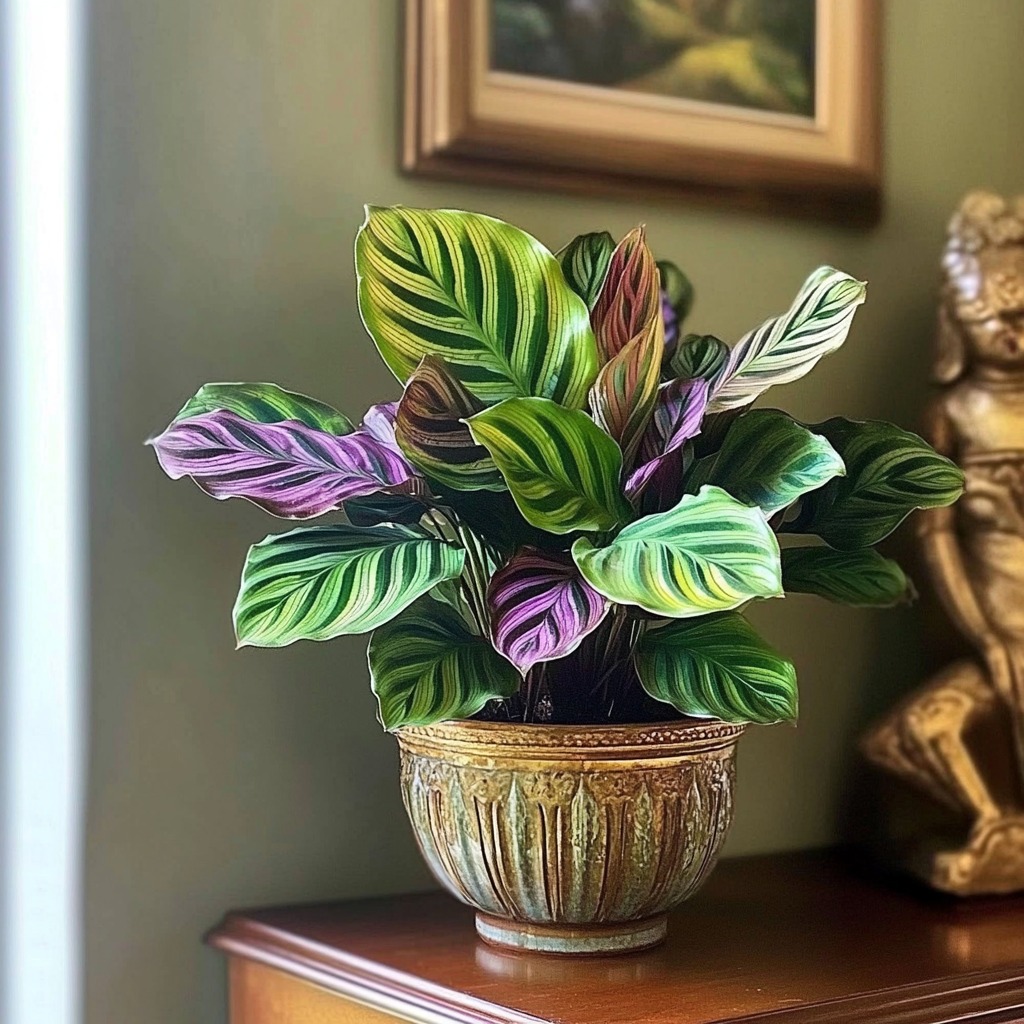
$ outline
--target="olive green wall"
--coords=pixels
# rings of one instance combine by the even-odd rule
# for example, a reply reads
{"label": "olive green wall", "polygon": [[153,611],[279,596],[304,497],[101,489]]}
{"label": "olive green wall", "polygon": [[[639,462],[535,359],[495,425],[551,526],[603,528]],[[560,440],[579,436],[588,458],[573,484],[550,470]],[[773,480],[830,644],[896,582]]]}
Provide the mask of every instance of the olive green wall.
{"label": "olive green wall", "polygon": [[[886,19],[887,216],[876,230],[863,232],[691,207],[576,198],[407,180],[396,174],[398,0],[93,0],[91,15],[90,169],[92,716],[87,865],[87,987],[89,1024],[223,1021],[221,964],[198,944],[202,932],[229,905],[393,892],[427,885],[399,804],[394,743],[376,726],[360,638],[270,652],[233,651],[230,611],[244,550],[275,525],[241,502],[217,504],[189,485],[165,480],[143,443],[203,381],[273,380],[331,401],[352,414],[397,390],[361,329],[355,306],[351,249],[363,202],[466,206],[512,220],[556,247],[578,231],[648,223],[655,250],[682,263],[698,287],[694,326],[731,338],[785,306],[808,270],[827,261],[869,280],[870,296],[845,349],[783,397],[795,413],[812,418],[836,412],[914,422],[921,400],[932,320],[936,262],[945,218],[971,185],[1023,188],[1024,4],[1017,0],[889,0]],[[914,613],[875,614],[841,610],[795,598],[763,610],[763,627],[799,664],[804,701],[800,728],[756,729],[743,743],[733,854],[826,844],[840,833],[856,731],[916,670]]]}

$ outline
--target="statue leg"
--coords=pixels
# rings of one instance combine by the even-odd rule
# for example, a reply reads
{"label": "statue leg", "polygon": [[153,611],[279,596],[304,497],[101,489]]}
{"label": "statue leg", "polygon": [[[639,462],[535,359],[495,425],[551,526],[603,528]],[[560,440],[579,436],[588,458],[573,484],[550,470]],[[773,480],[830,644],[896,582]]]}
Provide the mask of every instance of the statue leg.
{"label": "statue leg", "polygon": [[996,696],[981,668],[974,661],[964,660],[949,666],[876,725],[863,740],[863,751],[872,762],[902,778],[944,804],[971,817],[977,823],[998,818],[1000,813],[964,741],[965,733],[978,718],[991,713],[996,705]]}

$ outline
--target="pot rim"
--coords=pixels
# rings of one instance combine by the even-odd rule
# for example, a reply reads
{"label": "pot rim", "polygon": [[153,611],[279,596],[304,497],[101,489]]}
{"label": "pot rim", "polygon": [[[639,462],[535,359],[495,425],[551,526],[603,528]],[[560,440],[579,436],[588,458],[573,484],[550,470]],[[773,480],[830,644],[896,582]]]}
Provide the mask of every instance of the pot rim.
{"label": "pot rim", "polygon": [[714,720],[680,719],[661,723],[582,725],[555,725],[515,722],[454,721],[425,726],[400,727],[395,734],[402,749],[414,753],[436,755],[446,751],[458,751],[479,756],[506,756],[567,757],[573,759],[614,759],[621,756],[657,759],[733,748],[747,727]]}

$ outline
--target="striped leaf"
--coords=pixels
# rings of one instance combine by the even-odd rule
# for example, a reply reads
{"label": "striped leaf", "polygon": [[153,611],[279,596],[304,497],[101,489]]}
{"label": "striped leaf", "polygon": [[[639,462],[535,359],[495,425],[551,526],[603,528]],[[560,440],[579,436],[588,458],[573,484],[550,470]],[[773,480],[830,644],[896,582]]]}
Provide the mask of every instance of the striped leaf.
{"label": "striped leaf", "polygon": [[324,403],[267,383],[216,383],[204,385],[185,405],[176,416],[174,422],[218,411],[231,412],[246,420],[257,423],[277,423],[285,421],[297,421],[315,430],[337,435],[349,434],[355,427],[346,416]]}
{"label": "striped leaf", "polygon": [[729,354],[729,347],[715,336],[690,334],[686,336],[673,353],[669,365],[671,373],[678,379],[685,380],[700,378],[712,385],[716,384],[728,360]]}
{"label": "striped leaf", "polygon": [[481,709],[490,699],[511,697],[518,689],[522,680],[515,668],[497,653],[486,638],[474,634],[460,615],[447,605],[437,602],[419,602],[393,621],[375,631],[369,643],[368,656],[372,688],[378,700],[381,721],[388,731],[407,725],[427,725],[442,721],[468,718]]}
{"label": "striped leaf", "polygon": [[253,422],[225,409],[173,422],[163,434],[150,441],[165,472],[174,480],[188,475],[209,495],[221,499],[241,496],[278,517],[298,519],[313,517],[339,507],[345,500],[375,493],[388,488],[411,488],[417,474],[399,451],[363,429],[341,436],[323,432],[293,420],[276,423]]}
{"label": "striped leaf", "polygon": [[650,421],[658,393],[664,343],[662,322],[658,318],[646,331],[634,338],[603,366],[590,393],[590,406],[595,421],[618,444],[626,464],[631,464]]}
{"label": "striped leaf", "polygon": [[870,547],[886,537],[915,509],[940,507],[952,504],[962,494],[964,479],[962,471],[948,459],[938,454],[919,436],[883,421],[854,422],[843,418],[834,418],[809,428],[827,438],[845,462],[848,474],[805,496],[796,521],[785,526],[788,532],[817,534],[833,547],[848,550]]}
{"label": "striped leaf", "polygon": [[853,551],[837,551],[826,546],[785,548],[782,552],[783,582],[786,591],[813,594],[836,602],[850,605],[884,607],[911,601],[915,595],[913,585],[898,564],[870,548]]}
{"label": "striped leaf", "polygon": [[742,338],[733,348],[712,399],[711,410],[718,411],[739,408],[749,404],[771,386],[795,381],[810,371],[823,356],[836,350],[845,341],[856,307],[864,301],[866,290],[864,283],[830,267],[822,267],[813,273],[804,284],[791,307],[785,314],[769,320]]}
{"label": "striped leaf", "polygon": [[661,298],[658,269],[652,254],[646,244],[644,228],[638,227],[627,234],[614,250],[603,286],[591,314],[600,365],[611,359],[633,339],[648,330],[653,322],[661,316]]}
{"label": "striped leaf", "polygon": [[629,516],[630,510],[619,488],[622,459],[618,446],[583,412],[565,409],[550,400],[535,398],[509,399],[468,419],[473,438],[489,450],[522,514],[529,524],[552,533],[563,534],[578,530],[609,531]]}
{"label": "striped leaf", "polygon": [[541,396],[575,408],[582,407],[597,371],[596,351],[586,305],[567,284],[557,260],[535,238],[499,220],[460,211],[370,207],[355,246],[362,319],[386,363],[403,383],[411,376],[425,354],[443,358],[451,373],[486,405],[517,396]]}
{"label": "striped leaf", "polygon": [[639,450],[639,467],[628,476],[625,487],[626,495],[632,499],[642,492],[653,478],[663,474],[672,476],[663,489],[679,488],[673,491],[677,499],[681,490],[682,466],[678,454],[683,445],[700,433],[709,393],[707,381],[698,379],[672,381],[662,386],[657,398],[653,414],[644,433]]}
{"label": "striped leaf", "polygon": [[388,526],[360,529],[345,524],[301,529],[267,538],[250,549],[243,571],[241,587],[233,614],[239,646],[282,647],[301,639],[326,640],[344,634],[365,633],[386,622],[439,582],[460,575],[466,553],[461,549],[441,542],[416,527]]}
{"label": "striped leaf", "polygon": [[488,590],[494,647],[517,667],[524,676],[535,663],[562,658],[578,648],[583,639],[599,626],[610,607],[608,602],[584,580],[571,558],[565,553],[547,553],[534,548],[522,548],[492,577]]}
{"label": "striped leaf", "polygon": [[745,504],[758,505],[768,518],[806,493],[822,486],[834,478],[845,475],[844,462],[827,439],[810,431],[781,411],[756,409],[744,413],[732,424],[719,453],[696,462],[687,479],[687,489],[695,492],[705,483],[717,484]]}
{"label": "striped leaf", "polygon": [[660,617],[683,618],[732,609],[753,598],[773,597],[782,595],[780,557],[776,538],[760,511],[741,504],[720,488],[707,486],[696,495],[685,495],[673,509],[642,518],[626,527],[607,546],[597,547],[587,537],[576,540],[571,552],[585,579],[599,592],[617,603],[635,605]]}
{"label": "striped leaf", "polygon": [[733,612],[686,622],[676,622],[646,631],[636,650],[635,665],[643,687],[653,698],[670,704],[685,715],[720,719],[727,722],[769,724],[796,719],[798,710],[797,680],[794,665],[771,648],[739,613]]}
{"label": "striped leaf", "polygon": [[556,254],[568,284],[584,300],[589,310],[593,308],[606,276],[615,244],[613,237],[607,232],[596,232],[578,236]]}
{"label": "striped leaf", "polygon": [[460,490],[505,490],[505,484],[486,448],[474,441],[464,420],[484,408],[448,371],[442,360],[428,354],[421,362],[407,383],[397,410],[396,440],[410,462],[432,479]]}

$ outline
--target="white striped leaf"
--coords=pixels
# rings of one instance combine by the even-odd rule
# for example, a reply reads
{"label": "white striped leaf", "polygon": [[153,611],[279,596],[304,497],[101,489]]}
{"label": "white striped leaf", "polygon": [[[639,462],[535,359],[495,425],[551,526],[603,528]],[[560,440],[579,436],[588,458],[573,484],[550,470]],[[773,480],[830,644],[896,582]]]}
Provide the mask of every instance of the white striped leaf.
{"label": "white striped leaf", "polygon": [[597,352],[586,303],[570,288],[555,257],[535,239],[515,227],[489,217],[460,211],[370,207],[355,246],[361,316],[387,365],[404,383],[426,355],[436,355],[468,390],[487,405],[515,396],[541,396],[575,408],[582,407],[597,371]]}
{"label": "white striped leaf", "polygon": [[654,614],[674,618],[688,618],[731,609],[753,598],[773,597],[782,595],[780,555],[776,538],[759,509],[747,507],[720,488],[706,486],[696,495],[686,495],[672,510],[647,516],[627,526],[607,545],[599,548],[586,538],[577,539],[571,552],[585,579],[600,593],[616,603],[634,605]]}
{"label": "white striped leaf", "polygon": [[446,604],[418,602],[391,622],[376,630],[369,641],[368,656],[372,688],[378,700],[381,721],[388,731],[407,725],[427,725],[437,722],[471,717],[491,699],[511,697],[518,689],[522,680],[516,669],[495,651],[487,639],[472,632],[463,618]]}
{"label": "white striped leaf", "polygon": [[796,719],[798,708],[797,680],[794,665],[771,648],[739,613],[733,612],[685,622],[676,622],[646,631],[637,647],[635,665],[643,687],[653,698],[670,704],[685,715],[720,719],[727,722],[769,724]]}
{"label": "white striped leaf", "polygon": [[831,267],[821,267],[807,279],[790,308],[785,314],[767,321],[736,343],[720,376],[709,408],[715,412],[747,406],[771,386],[795,381],[810,371],[823,356],[837,350],[845,340],[857,306],[865,300],[866,285]]}
{"label": "white striped leaf", "polygon": [[963,491],[964,477],[962,471],[950,460],[940,455],[918,435],[883,421],[859,422],[837,417],[811,427],[814,432],[827,438],[844,460],[848,475],[833,480],[820,489],[804,496],[796,521],[785,525],[786,532],[817,534],[833,547],[848,550],[870,547],[885,538],[914,510],[946,506],[957,500]]}
{"label": "white striped leaf", "polygon": [[566,409],[551,401],[538,398],[510,399],[467,419],[473,438],[490,452],[524,518],[532,525],[558,535],[580,530],[605,531],[613,528],[630,516],[630,508],[621,491],[619,481],[623,459],[617,444],[583,412]]}
{"label": "white striped leaf", "polygon": [[432,537],[419,528],[404,526],[382,526],[359,529],[345,524],[296,530],[282,535],[272,535],[250,549],[243,571],[241,588],[234,608],[234,623],[239,646],[282,647],[301,639],[327,640],[340,635],[367,632],[384,623],[439,582],[460,575],[466,552]]}
{"label": "white striped leaf", "polygon": [[251,422],[269,424],[291,421],[297,421],[311,428],[335,435],[344,435],[354,431],[354,426],[346,416],[322,402],[268,383],[215,383],[205,385],[184,405],[175,418],[174,422],[221,410],[233,413]]}
{"label": "white striped leaf", "polygon": [[812,594],[843,604],[867,607],[886,607],[910,601],[915,597],[914,587],[899,565],[870,548],[853,551],[839,551],[823,546],[786,548],[782,552],[783,582],[785,591]]}
{"label": "white striped leaf", "polygon": [[813,433],[779,410],[756,409],[744,413],[730,426],[720,452],[696,462],[687,479],[688,490],[695,491],[705,483],[717,484],[745,504],[758,505],[768,518],[806,493],[822,486],[834,478],[845,475],[845,467],[842,459],[826,438]]}

